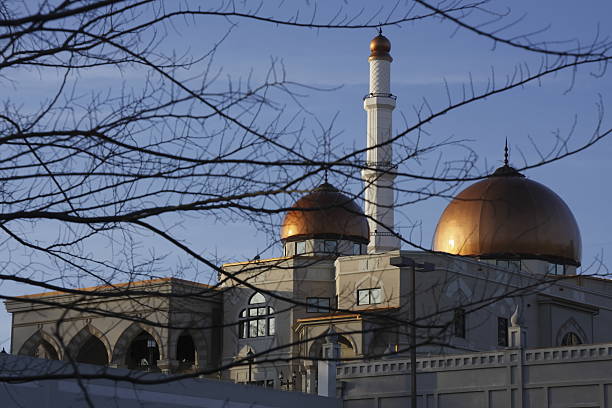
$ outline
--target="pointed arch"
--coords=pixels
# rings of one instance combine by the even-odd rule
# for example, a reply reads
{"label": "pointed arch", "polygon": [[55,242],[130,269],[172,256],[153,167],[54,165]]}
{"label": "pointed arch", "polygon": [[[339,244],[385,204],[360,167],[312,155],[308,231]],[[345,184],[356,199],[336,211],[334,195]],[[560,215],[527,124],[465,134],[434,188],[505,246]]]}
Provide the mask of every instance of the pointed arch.
{"label": "pointed arch", "polygon": [[[20,355],[25,355],[33,357],[39,357],[59,360],[62,356],[62,349],[59,342],[55,338],[55,337],[46,332],[41,329],[39,329],[26,340],[21,347],[18,353]],[[47,351],[48,356],[39,356],[38,350],[40,346]]]}
{"label": "pointed arch", "polygon": [[[341,358],[351,358],[357,356],[357,349],[356,344],[353,338],[340,332],[333,332],[337,336],[339,347],[340,345]],[[309,357],[318,358],[322,356],[322,347],[326,340],[326,335],[319,337],[311,343],[308,352]],[[331,328],[325,332],[326,334],[330,332]]]}
{"label": "pointed arch", "polygon": [[182,360],[178,353],[179,341],[182,336],[189,335],[193,341],[196,354],[195,364],[201,367],[205,365],[207,358],[209,362],[211,357],[209,354],[208,345],[204,330],[198,330],[184,329],[182,330],[175,330],[171,331],[170,337],[168,354],[170,359]]}
{"label": "pointed arch", "polygon": [[[102,332],[90,323],[84,327],[76,334],[72,338],[68,344],[64,358],[65,359],[71,358],[80,361],[78,358],[84,346],[89,342],[91,343],[92,337],[96,338],[103,345],[104,349],[106,364],[110,363],[112,356],[112,348],[104,333]],[[90,361],[81,361],[84,362],[92,362]]]}
{"label": "pointed arch", "polygon": [[129,348],[133,340],[143,331],[151,335],[158,345],[160,355],[160,359],[167,359],[164,346],[165,344],[161,337],[153,327],[149,327],[136,322],[134,322],[127,328],[123,332],[119,337],[113,348],[112,355],[111,364],[118,365],[124,365],[125,363]]}
{"label": "pointed arch", "polygon": [[266,303],[267,301],[263,294],[259,293],[261,292],[256,292],[250,297],[249,302],[249,304],[255,304]]}
{"label": "pointed arch", "polygon": [[563,345],[563,340],[565,336],[569,333],[574,333],[578,336],[582,343],[589,343],[589,339],[585,332],[582,328],[574,318],[575,317],[570,317],[559,329],[557,333],[556,340],[556,345],[559,346]]}

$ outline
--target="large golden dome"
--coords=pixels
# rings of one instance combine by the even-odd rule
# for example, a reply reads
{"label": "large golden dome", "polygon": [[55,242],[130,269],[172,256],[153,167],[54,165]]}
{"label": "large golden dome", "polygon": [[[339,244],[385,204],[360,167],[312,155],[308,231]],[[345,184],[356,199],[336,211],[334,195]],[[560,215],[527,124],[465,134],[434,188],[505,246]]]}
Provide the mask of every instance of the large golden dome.
{"label": "large golden dome", "polygon": [[571,211],[561,198],[550,189],[541,184],[527,178],[506,164],[489,177],[470,186],[457,195],[446,208],[438,222],[433,241],[433,250],[459,255],[493,259],[539,259],[559,264],[580,265],[581,257],[581,238],[577,223]]}
{"label": "large golden dome", "polygon": [[366,217],[360,207],[350,198],[343,194],[329,183],[324,183],[310,193],[298,200],[286,214],[281,229],[281,240],[288,241],[316,238],[345,239],[365,243],[369,242],[369,229]]}

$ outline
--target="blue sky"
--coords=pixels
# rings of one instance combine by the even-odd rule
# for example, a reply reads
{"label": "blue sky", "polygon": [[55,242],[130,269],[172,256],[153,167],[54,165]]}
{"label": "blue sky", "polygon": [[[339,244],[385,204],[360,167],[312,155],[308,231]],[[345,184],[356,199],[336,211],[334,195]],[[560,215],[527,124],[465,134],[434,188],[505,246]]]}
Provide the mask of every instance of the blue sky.
{"label": "blue sky", "polygon": [[[236,24],[215,55],[213,68],[221,73],[219,79],[253,76],[255,80],[263,78],[272,60],[282,63],[289,79],[306,85],[334,90],[326,91],[305,90],[301,102],[308,111],[309,143],[320,143],[322,136],[313,119],[327,125],[333,123],[335,148],[339,150],[365,147],[365,115],[361,97],[367,93],[369,41],[376,34],[374,29],[336,30],[294,28],[243,20],[217,18],[175,22],[176,30],[169,33],[161,48],[197,54],[222,37],[231,24]],[[451,146],[422,157],[420,163],[409,164],[411,170],[429,173],[438,161],[462,158],[470,148],[477,156],[475,173],[482,174],[502,164],[504,139],[509,138],[511,164],[518,168],[538,161],[538,150],[547,151],[554,146],[556,132],[565,137],[571,131],[570,147],[578,147],[591,137],[597,124],[598,102],[607,110],[612,99],[612,82],[608,73],[602,78],[594,78],[598,66],[581,68],[575,75],[568,71],[470,105],[446,115],[425,127],[424,143],[436,143],[449,139],[460,140],[463,147]],[[519,66],[536,72],[543,56],[492,42],[445,21],[431,20],[384,28],[384,34],[392,41],[392,92],[398,97],[393,127],[397,133],[416,120],[415,108],[426,100],[435,112],[448,104],[445,81],[455,102],[461,98],[462,86],[472,79],[477,92],[485,88],[493,72],[499,84]],[[612,223],[609,213],[612,191],[610,184],[612,141],[610,136],[586,151],[551,164],[524,172],[526,176],[546,185],[562,197],[572,210],[580,226],[583,242],[583,265],[588,266],[600,255],[607,265],[612,252]],[[509,21],[524,15],[523,19],[499,35],[508,36],[549,27],[535,38],[543,40],[579,40],[584,45],[611,34],[607,17],[612,15],[612,3],[604,0],[583,2],[547,1],[512,1]],[[181,238],[203,253],[215,254],[226,260],[245,260],[270,245],[270,238],[251,225],[190,217],[177,232]],[[437,198],[399,209],[397,222],[402,232],[421,245],[429,246],[437,220],[449,200]],[[11,72],[12,85],[7,87],[8,98],[33,104],[45,98],[57,85],[57,76],[21,71]],[[112,88],[138,79],[139,71],[104,69],[81,74],[81,81],[89,89]],[[289,14],[297,7],[307,16],[313,2],[278,2],[263,13]],[[10,315],[0,309],[0,346],[8,347],[10,336]],[[3,283],[0,290],[5,293],[32,293],[40,290]],[[332,15],[340,5],[326,1],[318,4],[319,16]],[[171,267],[181,259],[172,248],[154,242],[170,255],[166,261]],[[372,2],[351,2],[346,11],[363,7],[373,11]],[[508,5],[493,1],[489,7],[504,13]],[[610,116],[605,112],[602,129],[612,127]],[[263,256],[280,255],[280,246],[276,245]],[[207,280],[205,270],[197,279]]]}

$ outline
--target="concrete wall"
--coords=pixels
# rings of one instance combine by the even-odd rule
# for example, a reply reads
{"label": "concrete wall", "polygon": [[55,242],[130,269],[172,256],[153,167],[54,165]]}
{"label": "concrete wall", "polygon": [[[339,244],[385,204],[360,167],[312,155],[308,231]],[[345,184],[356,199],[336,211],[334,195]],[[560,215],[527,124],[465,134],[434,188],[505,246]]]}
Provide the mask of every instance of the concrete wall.
{"label": "concrete wall", "polygon": [[[430,357],[417,359],[418,408],[524,408],[593,407],[612,408],[612,343],[583,346],[518,350],[513,349],[491,352]],[[338,393],[344,401],[343,408],[410,408],[410,361],[405,359],[389,359],[366,363],[340,364],[337,369]]]}

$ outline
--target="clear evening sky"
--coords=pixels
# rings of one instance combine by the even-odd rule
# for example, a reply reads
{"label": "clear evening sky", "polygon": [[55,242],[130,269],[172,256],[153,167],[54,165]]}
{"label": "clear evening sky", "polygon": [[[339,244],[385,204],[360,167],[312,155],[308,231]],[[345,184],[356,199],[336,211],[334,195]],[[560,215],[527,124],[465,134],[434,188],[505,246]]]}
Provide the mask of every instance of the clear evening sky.
{"label": "clear evening sky", "polygon": [[[332,124],[337,137],[334,142],[339,148],[364,147],[366,118],[361,99],[368,92],[368,41],[377,34],[374,29],[337,30],[296,28],[238,19],[208,18],[203,20],[175,21],[176,32],[169,32],[163,48],[199,54],[224,35],[231,23],[236,24],[218,50],[214,60],[214,69],[222,70],[218,81],[251,75],[256,79],[262,79],[273,58],[283,62],[289,80],[333,91],[302,90],[309,96],[300,100],[305,108],[324,125]],[[587,66],[574,73],[567,71],[467,106],[444,116],[427,126],[422,138],[433,143],[450,138],[460,141],[478,155],[475,173],[482,174],[502,164],[504,139],[509,138],[511,164],[520,167],[538,162],[539,156],[532,143],[546,153],[554,146],[556,132],[564,137],[571,133],[569,148],[576,148],[590,139],[597,125],[598,103],[603,103],[604,118],[600,128],[605,131],[612,126],[609,112],[612,108],[612,80],[606,71],[602,79],[592,76],[600,72],[599,66]],[[415,109],[426,99],[434,112],[448,105],[445,79],[454,102],[462,98],[462,85],[469,87],[470,74],[477,92],[482,91],[494,72],[497,84],[502,84],[518,65],[535,73],[543,56],[492,42],[443,20],[429,20],[383,28],[392,43],[392,91],[397,97],[393,128],[399,133],[416,120]],[[585,151],[551,164],[525,171],[525,175],[551,188],[568,204],[577,220],[582,234],[584,273],[594,272],[593,263],[598,256],[608,265],[612,250],[610,206],[612,199],[611,171],[612,135]],[[492,2],[490,7],[504,13],[511,4],[510,21],[523,15],[524,19],[499,35],[510,36],[550,27],[534,38],[542,40],[577,40],[570,43],[549,46],[565,48],[579,44],[587,46],[595,39],[611,36],[612,1],[581,1],[532,1]],[[177,234],[200,251],[231,260],[246,260],[270,244],[269,237],[260,233],[251,225],[240,223],[217,223],[192,217]],[[402,232],[421,245],[429,247],[437,220],[449,200],[444,198],[436,198],[403,208],[395,218]],[[23,100],[25,105],[34,107],[57,87],[57,77],[22,71],[11,73],[14,83],[3,82],[3,99]],[[119,72],[108,68],[82,75],[81,82],[94,89],[112,88],[138,78],[138,71]],[[318,2],[318,14],[324,20],[342,5],[349,14],[356,9],[376,10],[381,2],[326,2]],[[279,18],[298,6],[306,18],[314,2],[268,2],[265,15],[274,15],[277,6]],[[10,315],[0,308],[0,347],[10,347]],[[14,294],[41,292],[36,288],[1,283],[0,292]],[[435,152],[423,158],[419,171],[431,170],[440,156]],[[443,150],[442,160],[461,157],[466,151],[457,147]],[[311,122],[305,135],[315,144],[322,131]],[[280,244],[261,256],[280,256]],[[421,226],[411,232],[406,228],[416,223]],[[425,13],[417,7],[414,14]]]}

